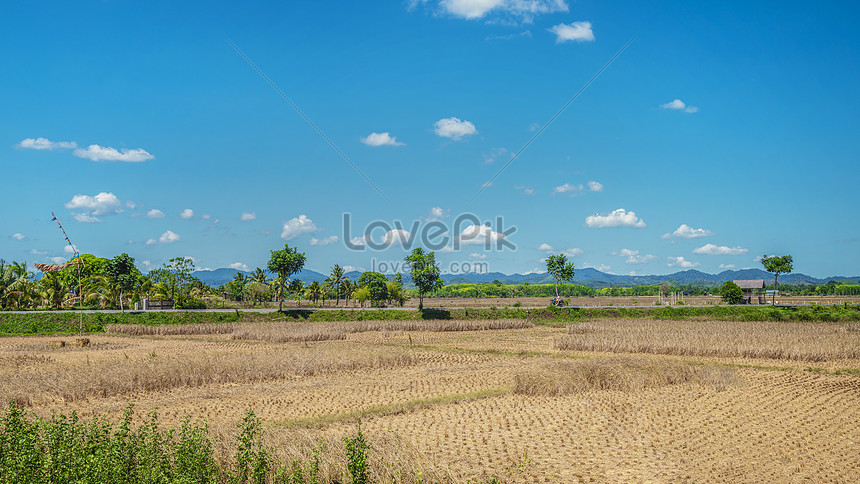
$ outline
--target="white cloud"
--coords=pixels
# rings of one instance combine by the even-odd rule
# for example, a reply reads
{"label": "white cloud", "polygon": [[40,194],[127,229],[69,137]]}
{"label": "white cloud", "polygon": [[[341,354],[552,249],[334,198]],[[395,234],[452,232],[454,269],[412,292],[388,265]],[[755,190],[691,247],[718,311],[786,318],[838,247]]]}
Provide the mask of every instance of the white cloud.
{"label": "white cloud", "polygon": [[700,108],[693,106],[689,106],[679,99],[674,99],[673,101],[660,105],[660,108],[674,110],[682,111],[688,113],[693,113],[697,112]]}
{"label": "white cloud", "polygon": [[584,187],[582,184],[577,185],[573,185],[566,183],[560,186],[556,186],[554,189],[554,193],[570,193],[575,196],[579,194],[583,191]]}
{"label": "white cloud", "polygon": [[249,267],[245,264],[240,262],[235,262],[231,264],[230,263],[230,267],[237,270],[242,271],[248,272],[249,271]]}
{"label": "white cloud", "polygon": [[167,229],[159,238],[159,242],[163,244],[168,244],[176,242],[180,240],[181,236]]}
{"label": "white cloud", "polygon": [[75,195],[72,200],[64,204],[66,208],[74,210],[82,210],[93,215],[99,216],[104,215],[108,215],[122,212],[122,205],[120,201],[113,193],[102,192],[94,196],[82,195]]}
{"label": "white cloud", "polygon": [[149,246],[155,245],[157,243],[156,239],[152,238],[151,238],[146,241],[146,245]]}
{"label": "white cloud", "polygon": [[581,21],[568,24],[560,23],[547,30],[557,35],[556,43],[561,43],[569,41],[582,42],[591,42],[595,40],[591,22],[585,21]]}
{"label": "white cloud", "polygon": [[211,219],[211,215],[209,214],[204,214],[200,217],[205,220],[209,220]]}
{"label": "white cloud", "polygon": [[[579,248],[569,248],[561,251],[561,254],[567,257],[575,257],[580,256],[585,252]],[[546,243],[542,243],[537,249],[543,251],[549,254],[553,254],[558,251],[550,245]]]}
{"label": "white cloud", "polygon": [[533,195],[535,192],[534,186],[516,185],[513,187],[517,190],[521,191],[523,194],[528,195]]}
{"label": "white cloud", "polygon": [[439,221],[444,219],[450,217],[450,209],[444,209],[441,207],[432,207],[430,210],[429,215],[425,216],[424,219],[426,222]]}
{"label": "white cloud", "polygon": [[74,254],[77,252],[77,248],[75,246],[68,244],[65,246],[64,247],[64,252],[67,254]]}
{"label": "white cloud", "polygon": [[484,164],[491,164],[498,160],[507,158],[509,161],[513,154],[504,147],[492,149],[489,153],[485,153],[482,155],[484,159]]}
{"label": "white cloud", "polygon": [[639,252],[640,251],[627,249],[626,248],[612,255],[617,255],[628,258],[625,261],[626,264],[641,264],[649,262],[657,257],[651,254],[640,255]]}
{"label": "white cloud", "polygon": [[334,235],[320,239],[314,238],[312,237],[310,240],[310,245],[317,246],[323,246],[338,242],[339,241],[339,237],[335,235]]}
{"label": "white cloud", "polygon": [[604,186],[600,183],[596,181],[588,181],[587,184],[590,191],[595,192],[599,192],[603,191]]}
{"label": "white cloud", "polygon": [[348,265],[341,266],[346,274],[347,273],[355,271],[361,272],[365,272],[367,270],[363,267]]}
{"label": "white cloud", "polygon": [[[256,219],[257,217],[255,213],[256,212],[245,212],[241,214],[240,219],[242,221],[251,221]],[[204,218],[208,218],[205,215]]]}
{"label": "white cloud", "polygon": [[20,233],[15,233],[11,235],[12,238],[18,241],[22,241],[26,239],[26,238],[27,237]]}
{"label": "white cloud", "polygon": [[62,141],[54,142],[42,137],[37,138],[27,138],[23,140],[16,145],[17,148],[28,149],[43,150],[72,149],[77,147],[77,145],[74,141],[68,142]]}
{"label": "white cloud", "polygon": [[81,148],[75,149],[73,154],[78,157],[88,159],[92,161],[110,161],[133,162],[143,162],[154,158],[154,156],[140,148],[130,150],[123,148],[121,151],[111,147],[104,147],[97,144],[92,144],[85,149]]}
{"label": "white cloud", "polygon": [[710,243],[695,249],[694,248],[693,253],[697,254],[720,255],[739,255],[747,253],[750,250],[739,246],[735,247],[719,246]]}
{"label": "white cloud", "polygon": [[592,228],[623,227],[627,227],[642,228],[646,227],[644,220],[640,219],[633,211],[627,212],[624,208],[619,208],[606,215],[601,215],[597,214],[586,217],[586,223],[587,227]]}
{"label": "white cloud", "polygon": [[477,133],[475,125],[468,121],[462,121],[458,118],[454,117],[441,119],[434,123],[435,133],[437,136],[449,138],[457,141],[465,136],[469,136]]}
{"label": "white cloud", "polygon": [[56,264],[60,264],[65,263],[67,259],[64,257],[57,256],[55,257],[51,257],[50,259],[52,263]]}
{"label": "white cloud", "polygon": [[506,237],[503,233],[492,231],[491,227],[484,225],[474,225],[474,224],[466,227],[459,236],[459,242],[463,244],[484,244],[487,240],[492,241],[497,241]]}
{"label": "white cloud", "polygon": [[86,213],[74,213],[72,214],[76,221],[83,223],[99,223],[103,221],[99,218]]}
{"label": "white cloud", "polygon": [[366,237],[364,236],[357,236],[350,239],[350,243],[354,246],[364,246],[367,244]]}
{"label": "white cloud", "polygon": [[411,238],[411,233],[403,229],[390,229],[384,236],[382,242],[385,246],[390,246],[398,242],[401,246],[406,246]]}
{"label": "white cloud", "polygon": [[32,249],[28,252],[32,255],[47,255],[48,252],[46,251],[41,251],[37,249],[33,248],[35,249]]}
{"label": "white cloud", "polygon": [[597,266],[590,265],[592,264],[585,263],[582,268],[592,268],[601,272],[607,273],[611,274],[610,269],[611,271],[611,265],[601,264]]}
{"label": "white cloud", "polygon": [[[530,23],[536,15],[568,11],[568,6],[564,0],[438,0],[439,8],[447,14],[466,19],[478,19],[486,17],[494,17],[511,18],[515,20]],[[410,5],[414,7],[419,3],[427,3],[427,0],[410,0]]]}
{"label": "white cloud", "polygon": [[151,219],[156,219],[163,218],[166,216],[165,215],[161,210],[157,209],[153,209],[149,211],[148,211],[146,215],[147,217]]}
{"label": "white cloud", "polygon": [[284,224],[281,236],[282,239],[287,240],[291,240],[303,234],[316,232],[320,229],[305,215],[303,214],[298,217],[291,219]]}
{"label": "white cloud", "polygon": [[361,138],[361,142],[366,145],[375,147],[382,146],[401,146],[405,144],[396,140],[396,137],[392,136],[387,132],[378,133],[374,132],[365,137]]}
{"label": "white cloud", "polygon": [[661,238],[668,238],[674,236],[674,237],[687,238],[687,239],[692,238],[704,237],[713,235],[713,233],[709,230],[701,228],[696,229],[689,226],[685,224],[682,224],[671,234],[668,233],[661,236]]}
{"label": "white cloud", "polygon": [[667,266],[670,267],[692,268],[701,265],[697,262],[694,263],[686,260],[681,256],[677,257],[668,257],[668,262]]}
{"label": "white cloud", "polygon": [[719,267],[721,269],[733,269],[737,266],[734,264],[720,264]]}
{"label": "white cloud", "polygon": [[66,203],[65,207],[71,210],[81,210],[78,213],[72,212],[72,214],[77,221],[87,223],[102,222],[98,217],[120,213],[123,211],[121,201],[112,193],[102,192],[94,196],[91,196],[79,194],[74,196],[71,201]]}
{"label": "white cloud", "polygon": [[191,208],[186,208],[179,213],[179,216],[183,219],[190,219],[194,216],[194,212]]}
{"label": "white cloud", "polygon": [[484,260],[487,258],[487,254],[471,253],[468,257],[473,260]]}

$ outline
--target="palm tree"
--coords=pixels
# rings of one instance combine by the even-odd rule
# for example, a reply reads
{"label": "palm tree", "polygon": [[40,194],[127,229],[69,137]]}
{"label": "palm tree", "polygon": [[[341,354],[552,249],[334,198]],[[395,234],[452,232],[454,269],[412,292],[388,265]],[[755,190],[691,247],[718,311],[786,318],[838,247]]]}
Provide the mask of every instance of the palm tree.
{"label": "palm tree", "polygon": [[5,260],[0,259],[0,307],[4,308],[8,306],[13,297],[20,302],[20,292],[23,287],[30,279],[30,275],[26,268],[26,263],[22,262],[13,262],[7,265]]}
{"label": "palm tree", "polygon": [[267,285],[271,282],[272,278],[267,270],[257,267],[253,273],[249,276],[252,281],[261,284]]}
{"label": "palm tree", "polygon": [[339,305],[339,300],[345,279],[345,273],[342,267],[337,264],[335,264],[331,271],[330,276],[325,280],[335,289],[336,299],[336,305]]}
{"label": "palm tree", "polygon": [[306,289],[306,298],[313,301],[315,305],[317,301],[322,298],[324,294],[322,286],[317,281],[313,281]]}
{"label": "palm tree", "polygon": [[52,308],[59,309],[62,305],[69,291],[69,289],[57,272],[45,272],[39,283],[39,294],[45,304]]}
{"label": "palm tree", "polygon": [[295,279],[290,282],[289,287],[290,292],[295,295],[296,299],[296,307],[299,307],[304,291],[304,284],[300,279]]}

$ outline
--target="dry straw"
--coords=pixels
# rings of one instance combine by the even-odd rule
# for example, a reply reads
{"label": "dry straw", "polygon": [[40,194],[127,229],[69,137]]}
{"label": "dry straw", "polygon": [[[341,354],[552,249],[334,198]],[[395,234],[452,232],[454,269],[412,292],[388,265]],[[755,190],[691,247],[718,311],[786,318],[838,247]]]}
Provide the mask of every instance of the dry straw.
{"label": "dry straw", "polygon": [[736,370],[731,368],[696,365],[683,362],[637,358],[616,357],[591,359],[573,362],[553,363],[538,369],[519,373],[515,377],[514,392],[518,394],[555,396],[599,390],[634,391],[663,386],[687,383],[700,383],[709,384],[721,389],[736,382]]}
{"label": "dry straw", "polygon": [[684,321],[636,320],[615,320],[573,324],[569,326],[568,335],[558,338],[554,342],[555,349],[564,350],[665,354],[687,356],[765,358],[807,361],[823,361],[860,358],[860,332],[854,330],[855,323],[756,322],[699,320]]}

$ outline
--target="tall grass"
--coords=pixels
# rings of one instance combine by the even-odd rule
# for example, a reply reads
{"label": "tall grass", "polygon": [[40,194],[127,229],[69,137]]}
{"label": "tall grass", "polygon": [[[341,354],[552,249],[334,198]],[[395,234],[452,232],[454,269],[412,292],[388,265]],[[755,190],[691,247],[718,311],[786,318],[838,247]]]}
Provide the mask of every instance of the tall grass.
{"label": "tall grass", "polygon": [[105,327],[105,331],[109,333],[140,335],[196,335],[229,334],[233,340],[256,340],[280,342],[307,342],[345,339],[347,334],[374,331],[426,331],[435,332],[513,329],[532,327],[533,323],[522,319],[492,319],[488,320],[421,320],[387,321],[382,320],[339,322],[298,322],[252,323],[193,324],[160,326],[142,325],[112,324]]}
{"label": "tall grass", "polygon": [[139,483],[298,483],[375,482],[442,482],[451,480],[448,473],[424,466],[419,455],[400,442],[385,441],[371,442],[358,425],[356,432],[337,441],[317,440],[309,446],[306,439],[271,440],[252,410],[248,411],[235,432],[212,434],[204,421],[185,417],[178,429],[161,429],[155,411],[140,425],[133,426],[133,408],[129,405],[119,423],[114,424],[101,416],[82,421],[74,412],[69,416],[61,414],[45,419],[30,416],[22,407],[11,405],[5,409],[0,422],[0,481],[18,483],[120,482]]}
{"label": "tall grass", "polygon": [[558,338],[554,342],[554,347],[560,350],[601,351],[623,353],[647,353],[689,356],[765,358],[805,361],[823,361],[860,358],[860,332],[852,330],[856,323],[832,323],[776,322],[649,320],[637,319],[578,323],[569,325],[568,335]]}
{"label": "tall grass", "polygon": [[548,364],[541,368],[516,374],[515,379],[514,392],[518,394],[554,396],[600,390],[635,391],[655,387],[693,382],[711,384],[721,389],[735,381],[736,370],[724,367],[709,367],[682,362],[650,359],[614,357],[615,358],[598,358],[579,361]]}
{"label": "tall grass", "polygon": [[72,402],[94,397],[104,397],[133,394],[139,392],[155,392],[184,387],[199,387],[210,384],[239,383],[252,383],[286,379],[317,374],[377,368],[398,368],[417,364],[419,356],[405,349],[370,349],[358,351],[332,347],[323,347],[300,351],[293,350],[241,352],[243,353],[197,351],[179,354],[152,354],[144,359],[117,359],[112,361],[110,372],[101,365],[41,365],[22,368],[18,371],[0,373],[0,401],[14,401],[25,406],[41,402]]}

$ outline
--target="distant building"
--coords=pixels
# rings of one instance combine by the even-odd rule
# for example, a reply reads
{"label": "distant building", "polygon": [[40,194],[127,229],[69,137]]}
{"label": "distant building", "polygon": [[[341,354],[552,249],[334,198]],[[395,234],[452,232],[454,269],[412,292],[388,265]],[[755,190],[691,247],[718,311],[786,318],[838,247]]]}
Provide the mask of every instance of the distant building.
{"label": "distant building", "polygon": [[734,280],[733,282],[740,287],[743,292],[744,299],[744,303],[749,304],[764,304],[765,302],[764,292],[765,288],[765,282],[762,278],[757,280]]}

